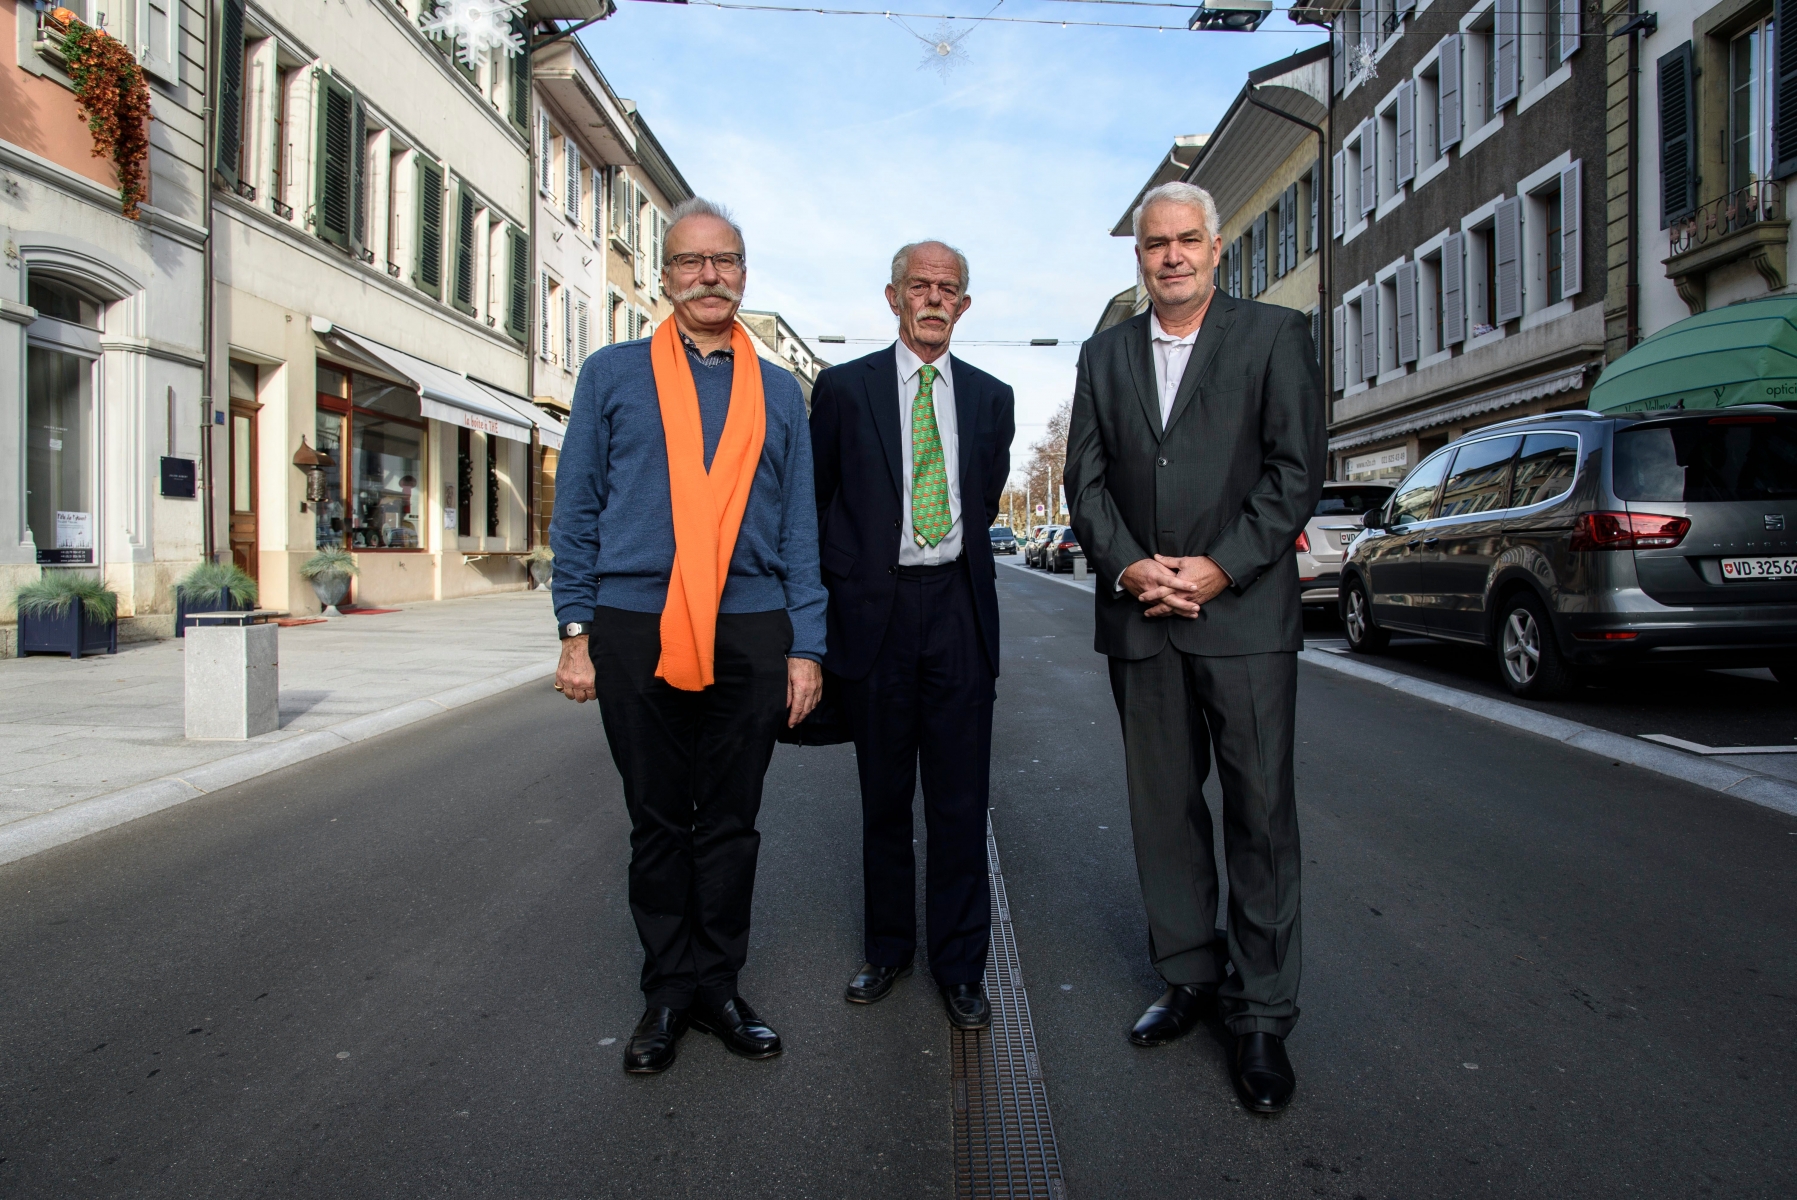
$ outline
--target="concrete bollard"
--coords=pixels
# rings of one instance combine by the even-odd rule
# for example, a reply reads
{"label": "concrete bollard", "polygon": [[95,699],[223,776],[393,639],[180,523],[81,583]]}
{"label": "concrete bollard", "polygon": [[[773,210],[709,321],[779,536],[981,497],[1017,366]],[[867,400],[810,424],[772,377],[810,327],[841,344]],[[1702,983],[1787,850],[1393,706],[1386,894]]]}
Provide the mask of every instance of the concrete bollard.
{"label": "concrete bollard", "polygon": [[1088,576],[1087,561],[1082,552],[1072,556],[1072,571],[1074,580],[1085,580]]}
{"label": "concrete bollard", "polygon": [[185,736],[192,740],[243,740],[274,731],[279,725],[278,626],[271,624],[233,626],[194,626],[187,631],[185,654]]}

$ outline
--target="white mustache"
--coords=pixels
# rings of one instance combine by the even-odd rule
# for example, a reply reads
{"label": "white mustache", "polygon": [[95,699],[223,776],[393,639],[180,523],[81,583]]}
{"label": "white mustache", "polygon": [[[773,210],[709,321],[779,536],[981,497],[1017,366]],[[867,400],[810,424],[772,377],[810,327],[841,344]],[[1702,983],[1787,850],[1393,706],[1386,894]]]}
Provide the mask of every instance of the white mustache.
{"label": "white mustache", "polygon": [[937,307],[929,307],[921,310],[916,314],[916,320],[922,320],[928,318],[936,318],[952,324],[954,319],[952,315],[948,310]]}
{"label": "white mustache", "polygon": [[722,298],[734,303],[741,303],[742,294],[721,283],[715,284],[697,284],[672,295],[672,301],[683,303],[691,302],[701,298],[712,297]]}

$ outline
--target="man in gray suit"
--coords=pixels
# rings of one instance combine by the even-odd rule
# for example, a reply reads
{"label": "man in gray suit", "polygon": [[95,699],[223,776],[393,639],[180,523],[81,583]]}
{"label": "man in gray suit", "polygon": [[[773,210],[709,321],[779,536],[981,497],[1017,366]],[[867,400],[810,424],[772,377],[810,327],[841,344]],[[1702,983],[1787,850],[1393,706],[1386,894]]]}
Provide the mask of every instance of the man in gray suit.
{"label": "man in gray suit", "polygon": [[[1153,309],[1087,340],[1079,358],[1064,479],[1074,529],[1097,574],[1096,649],[1106,656],[1123,732],[1132,828],[1155,968],[1169,987],[1129,1035],[1140,1046],[1162,1045],[1184,1034],[1216,1003],[1233,1038],[1229,1065],[1238,1093],[1251,1111],[1275,1113],[1291,1101],[1296,1079],[1282,1042],[1296,1022],[1300,959],[1300,858],[1293,776],[1297,650],[1302,649],[1302,622],[1294,543],[1318,499],[1326,465],[1323,385],[1306,318],[1293,310],[1231,298],[1213,287],[1221,241],[1214,202],[1202,188],[1174,182],[1149,191],[1134,214],[1136,254]],[[1229,902],[1226,943],[1216,935],[1218,888],[1210,813],[1202,794],[1214,747],[1222,793]]]}

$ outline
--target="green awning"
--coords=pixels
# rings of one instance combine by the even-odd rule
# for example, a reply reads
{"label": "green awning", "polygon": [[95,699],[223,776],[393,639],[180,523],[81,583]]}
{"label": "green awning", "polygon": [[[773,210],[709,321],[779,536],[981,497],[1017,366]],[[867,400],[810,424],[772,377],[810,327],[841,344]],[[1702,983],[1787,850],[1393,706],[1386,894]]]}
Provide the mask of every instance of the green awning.
{"label": "green awning", "polygon": [[1797,401],[1797,296],[1784,295],[1736,304],[1688,318],[1663,329],[1608,365],[1590,390],[1589,408],[1599,411],[1639,411],[1679,407],[1704,409],[1754,403],[1787,403]]}

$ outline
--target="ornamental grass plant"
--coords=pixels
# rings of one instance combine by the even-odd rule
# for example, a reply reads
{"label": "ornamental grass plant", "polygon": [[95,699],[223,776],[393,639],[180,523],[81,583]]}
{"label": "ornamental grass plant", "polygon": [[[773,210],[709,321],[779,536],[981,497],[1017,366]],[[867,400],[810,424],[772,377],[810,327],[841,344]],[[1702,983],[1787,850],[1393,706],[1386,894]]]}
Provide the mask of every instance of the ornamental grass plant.
{"label": "ornamental grass plant", "polygon": [[333,546],[320,548],[299,567],[301,578],[312,580],[329,577],[346,577],[358,575],[359,571],[353,555],[342,547]]}
{"label": "ornamental grass plant", "polygon": [[72,604],[79,602],[85,617],[90,621],[108,623],[116,619],[117,597],[96,577],[65,570],[45,571],[40,579],[22,586],[17,591],[15,599],[17,609],[21,614],[36,618],[51,618],[65,616]]}
{"label": "ornamental grass plant", "polygon": [[233,563],[200,562],[176,583],[175,589],[186,600],[210,599],[222,591],[227,592],[234,603],[252,609],[258,601],[258,584],[247,573]]}

